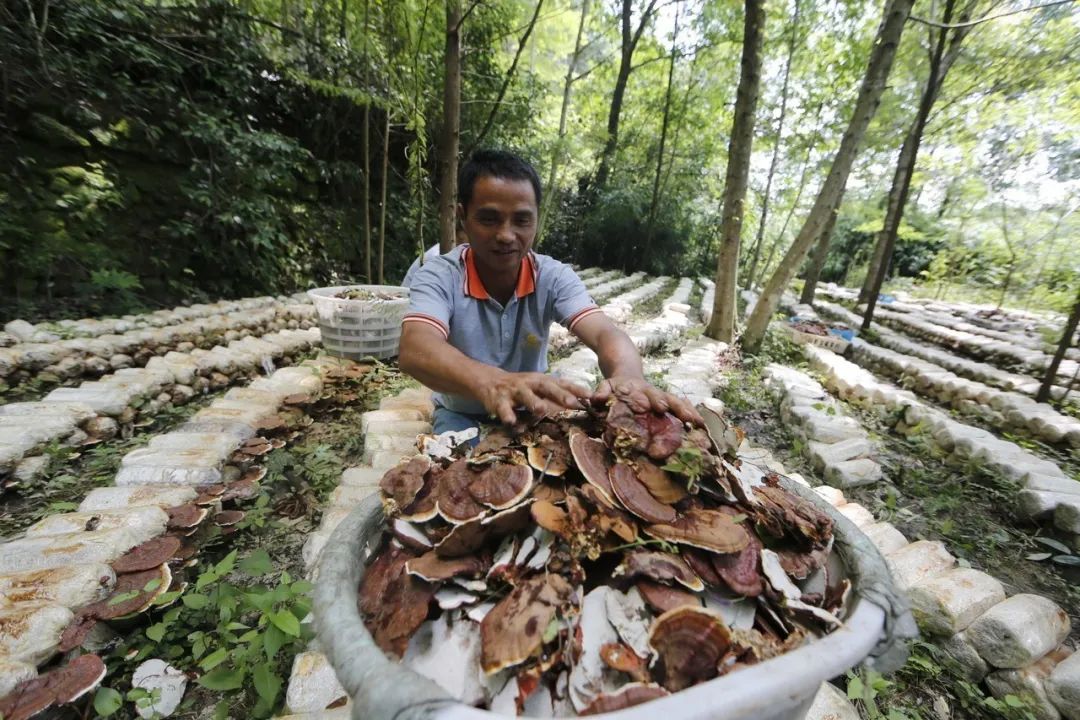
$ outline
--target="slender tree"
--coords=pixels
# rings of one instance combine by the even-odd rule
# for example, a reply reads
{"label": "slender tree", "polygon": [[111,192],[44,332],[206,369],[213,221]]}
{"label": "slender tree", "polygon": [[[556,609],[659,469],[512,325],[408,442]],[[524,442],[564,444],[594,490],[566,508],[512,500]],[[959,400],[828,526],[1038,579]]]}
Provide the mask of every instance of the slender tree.
{"label": "slender tree", "polygon": [[667,83],[662,114],[661,129],[649,210],[647,215],[644,254],[646,264],[651,255],[652,243],[655,231],[655,222],[659,204],[666,143],[668,132],[675,70],[678,53],[679,10],[677,6],[674,22],[671,46],[671,56],[668,71]]}
{"label": "slender tree", "polygon": [[1072,344],[1080,318],[1080,289],[1077,296],[1056,351],[1047,369],[1035,399],[1039,402],[1047,402],[1050,398],[1052,389],[1061,363],[1068,349]]}
{"label": "slender tree", "polygon": [[552,152],[548,180],[543,198],[538,225],[537,244],[543,240],[543,232],[551,209],[557,201],[558,193],[557,184],[559,171],[565,152],[566,127],[576,69],[583,49],[582,41],[589,8],[590,0],[582,0],[582,7],[575,42],[574,50],[569,59],[567,71],[564,82],[558,134]]}
{"label": "slender tree", "polygon": [[755,352],[759,349],[769,322],[779,303],[780,297],[801,265],[814,242],[818,239],[830,214],[835,212],[841,201],[848,176],[867,128],[879,105],[904,27],[915,0],[889,0],[871,52],[866,74],[863,79],[851,118],[829,172],[803,225],[789,250],[769,280],[751,314],[742,341],[746,352]]}
{"label": "slender tree", "polygon": [[380,178],[381,182],[380,193],[380,207],[378,253],[378,284],[385,284],[385,248],[388,180],[389,172],[389,142],[391,126],[391,117],[389,108],[386,109],[385,116],[383,138],[382,167]]}
{"label": "slender tree", "polygon": [[828,255],[828,250],[838,215],[838,211],[833,211],[829,217],[818,241],[807,272],[800,300],[802,304],[812,305],[815,298],[816,286]]}
{"label": "slender tree", "polygon": [[620,64],[610,104],[607,125],[607,135],[596,177],[596,185],[599,189],[605,186],[610,173],[618,142],[618,134],[623,102],[629,78],[633,68],[633,55],[641,37],[656,8],[658,0],[650,0],[642,12],[636,30],[632,23],[633,0],[622,0]]}
{"label": "slender tree", "polygon": [[[370,97],[364,106],[362,129],[363,223],[362,233],[364,248],[365,280],[369,283],[373,283],[370,204],[370,118],[371,102]],[[370,68],[370,58],[368,53],[370,29],[369,20],[369,12],[370,0],[365,0],[363,16],[364,20],[364,32],[362,61],[364,65],[363,82],[365,92],[369,92],[370,88],[369,78]]]}
{"label": "slender tree", "polygon": [[[948,27],[938,28],[931,51],[929,72],[916,114],[903,143],[887,201],[886,216],[877,240],[866,279],[860,293],[860,301],[867,303],[862,325],[864,330],[870,327],[878,295],[891,261],[901,222],[908,198],[922,137],[930,114],[946,75],[958,56],[961,45],[972,26],[963,26],[955,29],[950,41]],[[957,0],[946,0],[941,23],[946,26],[951,24]],[[969,11],[965,11],[961,20],[968,20]]]}
{"label": "slender tree", "polygon": [[768,214],[772,183],[778,166],[788,98],[791,69],[796,52],[800,14],[800,0],[795,0],[791,29],[788,41],[788,52],[783,77],[779,110],[776,122],[774,146],[766,179],[766,183],[762,198],[762,208],[754,244],[752,249],[750,265],[745,278],[744,287],[752,288],[760,257]]}
{"label": "slender tree", "polygon": [[728,159],[722,208],[720,248],[716,277],[713,314],[706,331],[707,336],[728,343],[734,342],[738,260],[755,120],[756,105],[760,85],[761,55],[765,11],[764,0],[745,0],[744,32],[739,84],[737,90],[732,129],[728,150]]}
{"label": "slender tree", "polygon": [[466,154],[467,155],[474,149],[482,146],[495,121],[496,116],[508,90],[515,76],[517,67],[524,50],[535,27],[545,0],[537,0],[532,16],[523,33],[518,45],[517,51],[500,87],[498,94],[479,133]]}
{"label": "slender tree", "polygon": [[444,254],[450,251],[456,244],[456,200],[459,142],[460,138],[461,48],[460,30],[464,17],[460,0],[446,0],[446,28],[444,66],[445,72],[443,106],[443,123],[438,155],[439,165],[441,169],[439,209],[440,252]]}

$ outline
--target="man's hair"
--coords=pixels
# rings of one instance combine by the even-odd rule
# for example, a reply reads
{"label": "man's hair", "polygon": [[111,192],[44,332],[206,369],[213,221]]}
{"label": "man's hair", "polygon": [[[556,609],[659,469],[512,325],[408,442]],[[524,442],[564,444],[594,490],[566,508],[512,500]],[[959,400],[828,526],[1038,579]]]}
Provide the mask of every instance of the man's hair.
{"label": "man's hair", "polygon": [[494,177],[511,180],[528,180],[533,187],[536,203],[540,206],[541,196],[541,182],[537,172],[530,162],[515,154],[504,150],[482,149],[474,152],[459,171],[458,182],[458,201],[465,209],[471,200],[476,181],[482,177]]}

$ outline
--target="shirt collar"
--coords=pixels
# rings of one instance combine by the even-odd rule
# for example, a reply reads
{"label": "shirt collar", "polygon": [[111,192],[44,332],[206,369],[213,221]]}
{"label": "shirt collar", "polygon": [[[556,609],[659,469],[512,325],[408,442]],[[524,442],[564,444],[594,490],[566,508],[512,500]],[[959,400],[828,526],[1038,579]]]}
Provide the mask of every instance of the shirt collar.
{"label": "shirt collar", "polygon": [[[470,246],[465,245],[460,257],[465,267],[464,292],[467,296],[480,300],[490,299],[490,295],[486,290],[480,278]],[[534,293],[536,287],[537,265],[534,255],[531,250],[522,261],[515,290],[515,296],[520,299]]]}

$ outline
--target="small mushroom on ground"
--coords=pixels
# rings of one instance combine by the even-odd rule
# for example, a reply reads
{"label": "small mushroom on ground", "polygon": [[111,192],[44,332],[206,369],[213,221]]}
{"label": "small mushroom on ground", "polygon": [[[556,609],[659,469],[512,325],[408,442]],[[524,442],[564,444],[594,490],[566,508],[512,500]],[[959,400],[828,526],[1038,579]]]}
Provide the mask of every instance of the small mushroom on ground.
{"label": "small mushroom on ground", "polygon": [[199,525],[209,514],[208,510],[193,503],[192,503],[165,508],[169,518],[167,527],[171,529],[188,529]]}
{"label": "small mushroom on ground", "polygon": [[111,563],[112,567],[117,574],[150,570],[159,566],[173,558],[180,549],[183,543],[179,538],[169,535],[165,535],[150,540],[135,547]]}
{"label": "small mushroom on ground", "polygon": [[214,517],[214,524],[222,528],[235,525],[241,521],[246,515],[245,511],[237,510],[227,510],[217,513]]}
{"label": "small mushroom on ground", "polygon": [[56,705],[71,703],[96,687],[105,676],[107,669],[101,658],[91,653],[77,657],[64,665],[17,685],[13,690],[0,700],[0,716],[8,720],[26,720]]}
{"label": "small mushroom on ground", "polygon": [[565,579],[555,574],[541,574],[525,580],[516,587],[485,616],[481,625],[482,650],[481,663],[484,672],[489,675],[521,663],[538,653],[542,645],[545,632],[558,611],[569,601],[573,588]]}
{"label": "small mushroom on ground", "polygon": [[650,631],[649,644],[657,654],[663,678],[662,685],[670,691],[677,691],[717,676],[719,663],[730,648],[731,642],[730,632],[720,616],[702,608],[683,606],[669,611],[657,618]]}

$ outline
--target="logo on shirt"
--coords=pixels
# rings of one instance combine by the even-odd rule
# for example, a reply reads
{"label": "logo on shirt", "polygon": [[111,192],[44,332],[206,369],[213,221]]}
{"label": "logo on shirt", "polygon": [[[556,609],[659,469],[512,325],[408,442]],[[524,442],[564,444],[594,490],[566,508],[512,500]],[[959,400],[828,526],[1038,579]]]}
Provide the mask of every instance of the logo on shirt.
{"label": "logo on shirt", "polygon": [[541,343],[540,338],[536,335],[532,333],[528,333],[525,339],[525,344],[528,349],[532,350],[536,350],[540,348]]}

